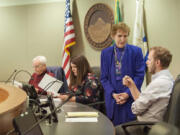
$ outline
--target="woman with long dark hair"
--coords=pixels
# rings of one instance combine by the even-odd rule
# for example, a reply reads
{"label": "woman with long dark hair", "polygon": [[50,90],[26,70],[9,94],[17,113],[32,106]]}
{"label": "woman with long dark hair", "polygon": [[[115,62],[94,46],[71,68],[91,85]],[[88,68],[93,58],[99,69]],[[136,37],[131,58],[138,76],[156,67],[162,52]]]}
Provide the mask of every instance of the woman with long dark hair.
{"label": "woman with long dark hair", "polygon": [[[75,96],[74,96],[69,100],[72,102],[76,102],[86,104],[92,103],[98,101],[99,101],[100,95],[100,84],[98,79],[92,72],[92,70],[85,56],[80,55],[80,56],[73,57],[70,62],[70,83],[69,88],[73,93],[74,91]],[[62,94],[58,96],[63,100],[66,100],[68,97],[68,95],[62,95]]]}

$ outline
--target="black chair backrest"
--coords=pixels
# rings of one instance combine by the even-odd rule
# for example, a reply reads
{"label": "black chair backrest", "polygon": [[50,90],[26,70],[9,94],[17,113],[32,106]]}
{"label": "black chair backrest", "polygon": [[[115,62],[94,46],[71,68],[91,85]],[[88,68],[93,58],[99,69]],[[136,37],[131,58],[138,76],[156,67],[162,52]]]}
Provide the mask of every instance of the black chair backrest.
{"label": "black chair backrest", "polygon": [[54,73],[56,79],[57,78],[59,80],[63,82],[63,84],[59,91],[57,92],[61,93],[65,93],[68,92],[68,86],[65,75],[64,70],[63,71],[62,67],[58,66],[48,66],[47,69],[47,71]]}
{"label": "black chair backrest", "polygon": [[177,77],[175,82],[173,88],[169,104],[167,110],[166,115],[165,113],[164,121],[166,121],[166,122],[171,124],[174,125],[180,129],[180,75],[177,76],[179,77]]}
{"label": "black chair backrest", "polygon": [[93,72],[99,79],[100,81],[101,70],[100,72],[100,67],[95,66],[91,68]]}
{"label": "black chair backrest", "polygon": [[166,123],[157,123],[156,125],[152,126],[152,127],[148,135],[179,135],[180,134],[178,129],[174,126],[170,124]]}
{"label": "black chair backrest", "polygon": [[[99,85],[100,92],[100,101],[104,101],[104,90],[100,82],[100,78],[101,74],[100,67],[94,66],[95,67],[91,67],[91,68],[93,72],[96,76],[97,78],[98,76],[99,82],[100,87]],[[103,104],[101,105],[99,110],[105,114],[106,112],[105,108],[105,104]]]}
{"label": "black chair backrest", "polygon": [[100,67],[93,67],[91,68],[96,77],[98,77],[99,81],[99,88],[101,92],[100,94],[101,98],[101,99],[99,100],[104,101],[104,90],[100,82],[100,76],[101,72],[100,71]]}

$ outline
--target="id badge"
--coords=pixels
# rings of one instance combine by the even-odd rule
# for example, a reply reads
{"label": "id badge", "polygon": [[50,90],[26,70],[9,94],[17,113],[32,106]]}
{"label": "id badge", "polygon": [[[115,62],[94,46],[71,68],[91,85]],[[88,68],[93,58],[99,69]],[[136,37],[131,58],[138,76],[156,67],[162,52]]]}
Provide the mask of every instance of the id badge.
{"label": "id badge", "polygon": [[121,75],[121,64],[119,63],[120,64],[116,64],[116,75],[119,75],[117,76]]}

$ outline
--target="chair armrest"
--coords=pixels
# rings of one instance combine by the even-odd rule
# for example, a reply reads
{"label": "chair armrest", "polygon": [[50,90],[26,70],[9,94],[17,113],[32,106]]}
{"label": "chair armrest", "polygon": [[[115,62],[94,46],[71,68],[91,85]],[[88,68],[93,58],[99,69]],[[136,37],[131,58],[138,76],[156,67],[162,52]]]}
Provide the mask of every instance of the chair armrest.
{"label": "chair armrest", "polygon": [[158,122],[153,122],[139,121],[134,121],[126,123],[119,125],[121,126],[123,131],[125,134],[126,135],[130,135],[126,128],[132,126],[144,126],[153,125],[157,123]]}
{"label": "chair armrest", "polygon": [[140,125],[138,126],[143,125],[153,125],[158,122],[154,122],[140,121],[131,121],[133,122],[129,122],[127,123],[121,124],[122,128],[125,128],[131,126],[137,126]]}

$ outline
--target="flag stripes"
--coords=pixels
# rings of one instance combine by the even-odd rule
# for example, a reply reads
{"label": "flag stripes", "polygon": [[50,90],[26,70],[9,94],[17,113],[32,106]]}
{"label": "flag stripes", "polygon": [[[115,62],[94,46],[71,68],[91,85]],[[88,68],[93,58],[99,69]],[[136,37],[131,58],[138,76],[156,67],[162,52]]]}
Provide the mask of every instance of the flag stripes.
{"label": "flag stripes", "polygon": [[64,70],[65,74],[68,84],[69,84],[70,68],[70,52],[69,48],[74,45],[75,45],[76,41],[75,43],[75,34],[72,18],[70,11],[70,0],[66,0],[66,5],[65,18],[64,33],[64,40],[62,61],[62,66]]}

